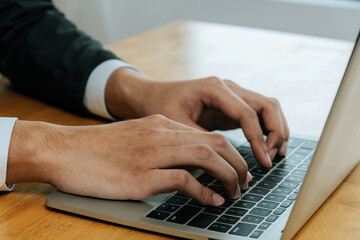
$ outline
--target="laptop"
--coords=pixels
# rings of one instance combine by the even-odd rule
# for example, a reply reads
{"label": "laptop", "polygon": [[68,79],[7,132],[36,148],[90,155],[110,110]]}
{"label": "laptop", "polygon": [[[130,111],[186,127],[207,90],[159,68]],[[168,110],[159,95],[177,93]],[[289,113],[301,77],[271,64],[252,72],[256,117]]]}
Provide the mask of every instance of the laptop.
{"label": "laptop", "polygon": [[[179,237],[193,239],[291,239],[326,200],[358,163],[360,159],[360,110],[358,106],[360,102],[360,45],[358,36],[355,46],[322,133],[319,139],[309,138],[301,136],[291,136],[288,146],[288,152],[286,157],[275,157],[273,167],[269,169],[262,168],[256,161],[248,143],[240,130],[222,132],[243,156],[253,177],[250,187],[236,200],[226,199],[224,205],[217,207],[206,207],[187,197],[176,192],[158,195],[142,201],[118,201],[79,196],[56,191],[47,196],[46,203],[48,207],[114,223]],[[223,190],[220,182],[201,170],[191,172],[202,184],[221,194]]]}

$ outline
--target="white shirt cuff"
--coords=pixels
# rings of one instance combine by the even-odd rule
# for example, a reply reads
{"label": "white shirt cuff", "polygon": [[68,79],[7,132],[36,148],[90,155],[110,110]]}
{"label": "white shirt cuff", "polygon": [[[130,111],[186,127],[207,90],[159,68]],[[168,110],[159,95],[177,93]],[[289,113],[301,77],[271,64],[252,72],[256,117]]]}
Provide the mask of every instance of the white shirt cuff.
{"label": "white shirt cuff", "polygon": [[105,87],[109,77],[116,69],[125,67],[133,69],[140,72],[138,69],[120,60],[116,59],[112,59],[103,62],[99,65],[92,71],[90,75],[86,86],[84,100],[84,104],[89,111],[94,114],[111,120],[116,120],[108,111],[105,102]]}
{"label": "white shirt cuff", "polygon": [[17,118],[0,118],[0,191],[10,191],[13,189],[14,185],[7,185],[5,184],[6,180],[7,167],[8,155],[9,148],[13,127]]}

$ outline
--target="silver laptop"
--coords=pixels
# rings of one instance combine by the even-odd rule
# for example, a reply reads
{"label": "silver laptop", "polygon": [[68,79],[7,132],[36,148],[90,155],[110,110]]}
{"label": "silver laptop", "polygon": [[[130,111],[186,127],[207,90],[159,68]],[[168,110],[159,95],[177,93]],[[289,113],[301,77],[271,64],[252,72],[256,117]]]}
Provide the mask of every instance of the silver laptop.
{"label": "silver laptop", "polygon": [[[196,239],[291,239],[332,193],[357,164],[360,159],[360,110],[360,45],[358,37],[351,57],[320,139],[314,139],[292,136],[289,142],[288,154],[285,158],[275,157],[273,169],[264,169],[257,163],[245,138],[240,130],[228,131],[223,133],[243,156],[248,164],[249,170],[254,177],[249,189],[242,193],[241,199],[236,200],[226,199],[224,205],[219,207],[206,207],[189,198],[178,193],[163,194],[141,201],[117,201],[78,196],[57,191],[47,197],[46,205],[49,207],[118,224],[185,238]],[[223,191],[220,182],[202,171],[196,171],[192,174],[203,184],[222,195]]]}

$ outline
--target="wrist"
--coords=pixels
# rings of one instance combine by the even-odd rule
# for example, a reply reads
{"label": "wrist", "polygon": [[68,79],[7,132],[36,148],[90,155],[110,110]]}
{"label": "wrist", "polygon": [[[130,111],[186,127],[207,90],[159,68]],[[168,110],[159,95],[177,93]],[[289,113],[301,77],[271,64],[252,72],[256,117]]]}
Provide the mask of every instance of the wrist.
{"label": "wrist", "polygon": [[105,88],[105,103],[109,112],[114,116],[118,118],[137,118],[146,116],[144,104],[152,90],[152,84],[154,81],[149,77],[144,74],[129,68],[119,68],[113,72],[109,78]]}
{"label": "wrist", "polygon": [[13,130],[9,148],[6,183],[11,184],[26,182],[40,182],[49,183],[51,174],[51,159],[44,157],[46,146],[46,136],[49,132],[51,124],[40,122],[22,121],[18,120],[15,124]]}

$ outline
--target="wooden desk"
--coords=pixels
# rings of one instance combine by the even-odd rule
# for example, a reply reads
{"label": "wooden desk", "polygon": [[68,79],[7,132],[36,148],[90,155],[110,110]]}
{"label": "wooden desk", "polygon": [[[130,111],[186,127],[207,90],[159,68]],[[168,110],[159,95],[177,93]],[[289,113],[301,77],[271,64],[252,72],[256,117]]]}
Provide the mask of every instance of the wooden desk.
{"label": "wooden desk", "polygon": [[[233,79],[243,86],[279,98],[293,132],[315,135],[319,135],[338,84],[341,78],[352,47],[352,43],[289,34],[212,24],[188,22],[176,22],[107,47],[124,59],[138,67],[152,77],[163,80],[187,79],[212,75]],[[51,186],[37,183],[18,184],[12,193],[0,193],[0,239],[161,239],[171,239],[171,238],[76,216],[65,214],[47,209],[44,204],[46,195],[54,190]],[[357,167],[296,236],[296,239],[360,239],[360,167]],[[46,121],[59,124],[73,125],[100,124],[100,120],[88,119],[70,114],[12,91],[3,82],[0,91],[0,108],[1,116],[16,116],[21,119]]]}

